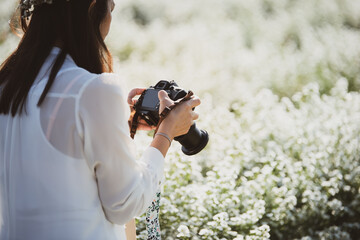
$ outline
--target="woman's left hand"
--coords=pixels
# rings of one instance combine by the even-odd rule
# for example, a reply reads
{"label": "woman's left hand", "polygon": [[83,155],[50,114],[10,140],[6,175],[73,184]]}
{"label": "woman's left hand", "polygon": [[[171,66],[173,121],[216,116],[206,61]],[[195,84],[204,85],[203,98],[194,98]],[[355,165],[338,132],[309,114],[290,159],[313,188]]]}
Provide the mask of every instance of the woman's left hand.
{"label": "woman's left hand", "polygon": [[[127,101],[130,107],[131,111],[134,111],[133,106],[136,104],[137,100],[133,98],[140,95],[147,89],[145,88],[135,88],[131,90],[128,95]],[[140,119],[138,125],[138,130],[143,130],[148,131],[152,130],[156,128],[156,126],[151,126],[146,123],[147,122],[142,119]]]}

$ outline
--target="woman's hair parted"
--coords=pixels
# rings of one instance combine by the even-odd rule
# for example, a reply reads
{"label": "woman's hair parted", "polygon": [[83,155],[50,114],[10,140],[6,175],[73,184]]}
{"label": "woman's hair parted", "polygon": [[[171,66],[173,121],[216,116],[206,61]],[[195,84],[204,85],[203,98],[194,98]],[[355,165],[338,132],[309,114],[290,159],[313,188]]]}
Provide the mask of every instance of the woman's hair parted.
{"label": "woman's hair parted", "polygon": [[26,100],[29,92],[43,64],[54,45],[58,42],[62,44],[61,50],[53,64],[48,81],[37,105],[40,106],[44,100],[68,54],[72,57],[76,64],[92,73],[112,72],[112,57],[105,44],[100,31],[100,25],[106,16],[108,8],[108,0],[54,0],[52,4],[43,4],[36,6],[29,22],[25,19],[21,17],[21,13],[17,13],[18,17],[17,22],[11,27],[15,30],[16,25],[21,27],[24,33],[20,42],[17,48],[0,66],[0,84],[1,88],[0,105],[0,114],[10,114],[14,116],[17,114],[21,114],[25,107]]}

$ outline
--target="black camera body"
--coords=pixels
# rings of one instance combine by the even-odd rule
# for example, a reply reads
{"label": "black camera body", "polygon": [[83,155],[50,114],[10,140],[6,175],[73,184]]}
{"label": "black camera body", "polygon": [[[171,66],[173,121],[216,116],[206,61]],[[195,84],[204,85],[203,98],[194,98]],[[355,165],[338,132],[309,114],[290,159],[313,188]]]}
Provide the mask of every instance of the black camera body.
{"label": "black camera body", "polygon": [[146,121],[150,126],[156,126],[159,121],[159,111],[160,103],[158,97],[158,92],[161,90],[165,90],[171,99],[175,101],[182,98],[186,96],[187,92],[183,89],[179,88],[177,84],[173,81],[160,80],[155,86],[152,86],[145,90],[138,100],[134,107],[136,111],[142,119]]}
{"label": "black camera body", "polygon": [[[171,100],[175,101],[182,98],[186,96],[188,92],[180,87],[173,81],[161,80],[155,86],[151,86],[143,92],[134,106],[134,108],[139,117],[147,122],[151,126],[156,126],[160,119],[159,114],[160,102],[158,98],[158,92],[162,90],[166,91],[168,95]],[[198,129],[194,123],[189,130],[187,134],[173,138],[177,141],[179,141],[182,146],[182,151],[187,155],[193,155],[201,151],[207,144],[209,139],[208,134],[206,131]]]}

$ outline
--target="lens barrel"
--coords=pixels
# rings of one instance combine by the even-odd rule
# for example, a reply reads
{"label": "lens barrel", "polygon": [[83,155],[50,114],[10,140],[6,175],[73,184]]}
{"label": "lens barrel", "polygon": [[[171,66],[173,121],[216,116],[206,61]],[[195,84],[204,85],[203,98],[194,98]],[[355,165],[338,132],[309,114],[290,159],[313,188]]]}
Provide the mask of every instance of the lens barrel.
{"label": "lens barrel", "polygon": [[179,136],[174,138],[174,140],[178,141],[182,146],[182,150],[184,154],[189,155],[194,155],[201,151],[207,144],[209,140],[209,136],[207,132],[205,130],[201,130],[196,127],[196,123],[194,123],[190,128],[188,132],[184,135]]}

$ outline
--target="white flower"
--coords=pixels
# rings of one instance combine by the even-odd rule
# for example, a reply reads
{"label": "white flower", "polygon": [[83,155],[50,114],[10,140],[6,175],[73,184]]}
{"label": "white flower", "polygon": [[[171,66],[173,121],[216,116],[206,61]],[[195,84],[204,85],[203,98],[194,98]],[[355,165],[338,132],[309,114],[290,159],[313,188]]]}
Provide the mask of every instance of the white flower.
{"label": "white flower", "polygon": [[211,236],[213,233],[214,232],[208,229],[202,229],[199,231],[199,235],[202,236]]}
{"label": "white flower", "polygon": [[177,230],[178,230],[179,234],[178,232],[177,237],[190,237],[190,232],[187,226],[185,225],[180,225]]}

